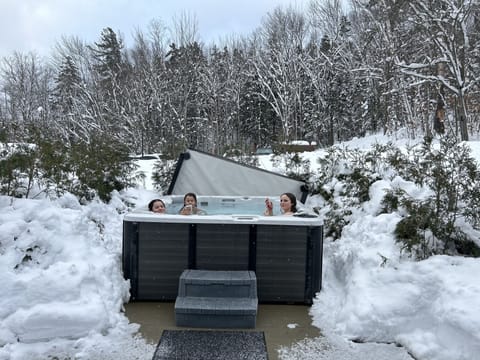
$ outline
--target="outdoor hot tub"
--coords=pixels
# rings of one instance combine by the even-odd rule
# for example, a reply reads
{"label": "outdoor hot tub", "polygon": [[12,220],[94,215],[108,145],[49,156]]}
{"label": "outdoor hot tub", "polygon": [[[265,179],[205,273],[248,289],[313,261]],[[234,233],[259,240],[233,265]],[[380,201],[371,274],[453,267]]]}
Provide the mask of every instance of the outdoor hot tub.
{"label": "outdoor hot tub", "polygon": [[[264,197],[256,199],[247,197],[219,197],[203,198],[199,197],[199,206],[210,215],[191,215],[187,216],[172,214],[159,215],[145,211],[133,212],[125,215],[123,223],[123,268],[124,276],[131,281],[131,300],[174,301],[178,293],[179,276],[186,269],[213,270],[251,270],[256,272],[258,300],[262,303],[296,303],[311,304],[315,295],[321,288],[323,245],[322,221],[315,217],[273,216],[260,216],[262,209],[245,210],[243,205],[249,201],[263,205]],[[167,206],[170,210],[184,197],[173,197],[167,200]],[[225,205],[223,211],[227,214],[219,214],[209,206],[215,203]]]}

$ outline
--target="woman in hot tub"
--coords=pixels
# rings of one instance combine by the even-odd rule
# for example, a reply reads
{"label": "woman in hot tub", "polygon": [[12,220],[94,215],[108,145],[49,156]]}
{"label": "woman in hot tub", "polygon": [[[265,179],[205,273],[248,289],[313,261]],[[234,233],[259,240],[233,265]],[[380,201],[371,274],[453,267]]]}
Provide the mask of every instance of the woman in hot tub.
{"label": "woman in hot tub", "polygon": [[154,199],[149,202],[148,207],[149,211],[159,214],[165,214],[166,212],[166,207],[164,201],[160,199]]}
{"label": "woman in hot tub", "polygon": [[[286,215],[290,216],[297,212],[297,208],[296,207],[297,203],[295,195],[291,193],[283,193],[280,197],[280,207],[282,215]],[[265,201],[266,208],[264,214],[266,216],[273,216],[273,203],[268,197]]]}

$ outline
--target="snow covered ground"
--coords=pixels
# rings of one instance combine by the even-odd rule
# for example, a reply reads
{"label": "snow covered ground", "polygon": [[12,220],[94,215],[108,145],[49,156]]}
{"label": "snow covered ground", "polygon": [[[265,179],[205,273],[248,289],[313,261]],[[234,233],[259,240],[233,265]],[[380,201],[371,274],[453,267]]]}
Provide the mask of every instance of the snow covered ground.
{"label": "snow covered ground", "polygon": [[[124,203],[144,207],[157,193],[141,188],[114,194],[110,204],[95,202],[82,207],[73,196],[67,195],[53,201],[38,197],[34,199],[16,199],[0,196],[0,321],[0,359],[151,359],[156,344],[149,344],[137,335],[138,325],[130,323],[122,311],[123,304],[129,299],[129,282],[122,278],[121,267],[122,217],[129,210]],[[282,359],[349,359],[401,360],[414,358],[421,360],[472,360],[480,358],[480,259],[443,256],[435,256],[418,263],[402,256],[391,232],[399,218],[396,214],[376,215],[383,192],[393,184],[382,179],[370,188],[371,200],[355,213],[339,241],[325,243],[322,289],[311,308],[312,324],[320,328],[325,337],[305,340],[279,352]],[[374,142],[382,143],[392,139],[381,136],[352,140],[347,146],[364,148]],[[261,156],[260,163],[263,168],[273,170],[269,156]],[[480,159],[480,143],[470,142],[473,155]],[[321,151],[304,154],[314,164]],[[309,205],[321,204],[318,198],[310,198]]]}

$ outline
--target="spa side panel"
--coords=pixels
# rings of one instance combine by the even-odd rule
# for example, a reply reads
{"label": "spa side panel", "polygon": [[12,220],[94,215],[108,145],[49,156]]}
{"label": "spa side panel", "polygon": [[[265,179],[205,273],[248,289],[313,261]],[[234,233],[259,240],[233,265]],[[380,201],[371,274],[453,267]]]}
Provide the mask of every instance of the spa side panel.
{"label": "spa side panel", "polygon": [[250,270],[255,271],[257,278],[258,301],[265,303],[302,303],[311,304],[315,295],[321,288],[323,237],[321,225],[287,225],[263,224],[258,221],[250,223],[222,223],[217,221],[197,223],[186,223],[184,217],[170,222],[149,220],[144,222],[137,219],[133,221],[124,220],[123,247],[122,259],[124,276],[131,281],[131,300],[174,301],[177,295],[179,278],[184,269],[221,270]]}
{"label": "spa side panel", "polygon": [[249,225],[221,224],[198,224],[196,236],[196,261],[195,268],[203,270],[249,270]]}
{"label": "spa side panel", "polygon": [[307,251],[307,235],[308,231],[307,227],[287,226],[279,226],[259,225],[257,231],[257,243],[256,270],[258,289],[258,297],[264,302],[304,302],[305,295]]}
{"label": "spa side panel", "polygon": [[130,273],[135,276],[130,277],[131,283],[131,297],[135,300],[174,300],[178,292],[178,280],[184,269],[188,268],[188,257],[190,224],[159,223],[147,222],[137,224],[138,232],[138,241],[134,237],[130,239],[124,237],[124,247],[133,251],[137,254],[135,260],[130,262]]}

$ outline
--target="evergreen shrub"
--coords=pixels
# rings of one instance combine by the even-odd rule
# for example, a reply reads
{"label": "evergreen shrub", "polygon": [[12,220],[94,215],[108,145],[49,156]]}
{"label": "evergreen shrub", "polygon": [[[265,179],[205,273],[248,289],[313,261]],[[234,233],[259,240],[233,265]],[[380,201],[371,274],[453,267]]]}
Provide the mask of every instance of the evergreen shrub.
{"label": "evergreen shrub", "polygon": [[470,149],[462,144],[458,144],[455,138],[450,136],[443,136],[438,143],[434,143],[431,138],[425,138],[421,147],[410,148],[404,155],[389,159],[390,163],[405,180],[414,182],[418,187],[425,187],[431,190],[432,194],[421,200],[414,198],[405,192],[398,189],[388,192],[384,200],[384,209],[390,209],[395,201],[406,212],[405,216],[397,225],[395,232],[398,241],[407,252],[418,259],[424,259],[435,254],[459,254],[469,256],[479,256],[480,249],[471,236],[472,232],[463,230],[469,228],[478,229],[479,220],[477,211],[472,211],[472,207],[476,209],[480,195],[480,179],[478,169],[478,165],[470,155]]}

